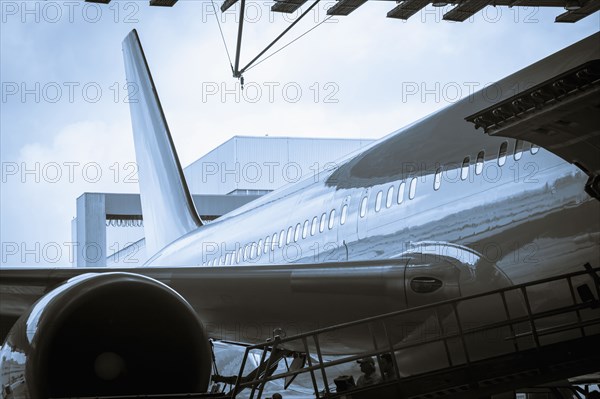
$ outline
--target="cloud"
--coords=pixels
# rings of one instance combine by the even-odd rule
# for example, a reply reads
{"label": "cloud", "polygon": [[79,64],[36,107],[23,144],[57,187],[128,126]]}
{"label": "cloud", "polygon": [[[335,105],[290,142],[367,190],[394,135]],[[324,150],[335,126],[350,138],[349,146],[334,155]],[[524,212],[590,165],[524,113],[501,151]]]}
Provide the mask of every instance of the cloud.
{"label": "cloud", "polygon": [[[2,163],[2,226],[3,264],[50,264],[67,265],[69,260],[69,244],[71,240],[71,220],[76,214],[76,198],[85,192],[138,192],[138,186],[134,179],[128,178],[133,170],[134,157],[132,152],[133,146],[131,135],[127,134],[129,126],[117,123],[111,124],[101,121],[83,121],[68,125],[55,134],[50,144],[30,143],[23,146],[18,156],[12,160],[4,159]],[[56,248],[61,248],[61,256],[54,256]],[[52,247],[53,252],[45,253],[44,248]],[[13,252],[16,244],[17,252],[9,255],[3,252]]]}

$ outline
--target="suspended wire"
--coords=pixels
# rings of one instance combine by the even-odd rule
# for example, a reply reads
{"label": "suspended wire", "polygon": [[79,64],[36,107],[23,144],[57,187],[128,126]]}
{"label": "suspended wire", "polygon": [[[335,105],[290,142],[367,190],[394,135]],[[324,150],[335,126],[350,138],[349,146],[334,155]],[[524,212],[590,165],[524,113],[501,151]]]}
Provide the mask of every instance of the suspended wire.
{"label": "suspended wire", "polygon": [[214,0],[211,0],[212,5],[214,12],[215,18],[217,22],[220,33],[225,49],[230,65],[232,72],[234,70],[229,51],[226,42],[221,26],[217,13],[217,11],[215,5]]}
{"label": "suspended wire", "polygon": [[274,52],[260,61],[246,69],[245,73],[246,72],[257,66],[263,62],[267,60],[276,54],[295,42],[315,29],[333,17],[333,15],[329,15],[329,16],[319,23],[305,32],[300,35]]}

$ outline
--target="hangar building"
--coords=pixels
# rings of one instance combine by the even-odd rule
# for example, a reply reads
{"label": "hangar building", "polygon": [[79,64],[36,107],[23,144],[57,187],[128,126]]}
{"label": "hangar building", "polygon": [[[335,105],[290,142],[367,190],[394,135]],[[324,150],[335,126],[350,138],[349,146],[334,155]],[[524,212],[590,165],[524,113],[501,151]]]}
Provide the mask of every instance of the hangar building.
{"label": "hangar building", "polygon": [[[335,161],[373,142],[369,139],[343,139],[235,136],[184,168],[184,173],[197,210],[203,220],[210,221],[286,184],[297,182],[303,177],[318,173],[335,165]],[[143,224],[140,199],[138,194],[83,193],[77,200],[77,215],[72,224],[73,242],[77,242],[77,254],[72,257],[78,267],[96,267],[105,266],[134,267],[139,266],[147,260],[143,236]]]}

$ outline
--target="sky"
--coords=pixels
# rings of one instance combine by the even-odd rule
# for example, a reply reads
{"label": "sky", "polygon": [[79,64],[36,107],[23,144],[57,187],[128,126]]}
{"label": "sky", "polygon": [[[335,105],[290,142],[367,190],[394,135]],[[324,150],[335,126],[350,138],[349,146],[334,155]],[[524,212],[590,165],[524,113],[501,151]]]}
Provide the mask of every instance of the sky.
{"label": "sky", "polygon": [[[138,192],[133,166],[135,159],[120,41],[135,27],[140,36],[183,167],[236,135],[315,137],[379,138],[492,83],[599,30],[600,14],[596,13],[575,24],[557,24],[552,21],[563,9],[488,7],[461,24],[441,20],[446,9],[426,8],[407,21],[384,17],[396,3],[371,0],[347,17],[332,18],[321,24],[334,1],[322,1],[279,42],[267,55],[314,27],[319,26],[244,74],[246,88],[241,91],[232,71],[219,29],[221,25],[230,56],[234,58],[239,8],[237,4],[223,15],[210,1],[180,0],[173,8],[149,7],[146,1],[114,0],[108,5],[69,1],[1,1],[0,45],[0,153],[2,172],[0,190],[2,265],[70,265],[72,241],[71,222],[76,213],[76,198],[85,192]],[[269,12],[272,1],[247,1],[240,65],[244,66],[297,17]]]}

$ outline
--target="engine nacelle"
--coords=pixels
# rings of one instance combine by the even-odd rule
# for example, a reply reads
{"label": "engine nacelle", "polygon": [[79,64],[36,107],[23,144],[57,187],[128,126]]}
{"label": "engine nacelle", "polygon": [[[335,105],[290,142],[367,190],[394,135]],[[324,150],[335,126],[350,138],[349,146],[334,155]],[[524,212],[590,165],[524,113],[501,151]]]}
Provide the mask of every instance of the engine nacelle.
{"label": "engine nacelle", "polygon": [[412,243],[410,248],[395,257],[397,259],[406,259],[405,282],[405,289],[408,307],[413,307],[465,296],[476,294],[512,285],[508,277],[492,262],[487,259],[481,254],[465,246],[446,242],[423,241]]}
{"label": "engine nacelle", "polygon": [[39,299],[27,313],[20,317],[8,335],[0,353],[0,380],[3,398],[33,398],[124,395],[131,394],[168,394],[206,391],[211,373],[211,354],[207,333],[191,306],[176,292],[162,283],[141,275],[120,272],[115,273],[87,274],[74,278]]}

